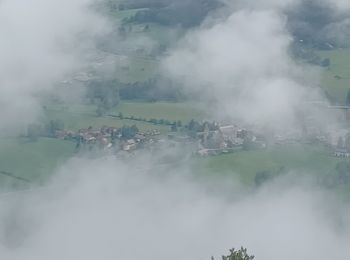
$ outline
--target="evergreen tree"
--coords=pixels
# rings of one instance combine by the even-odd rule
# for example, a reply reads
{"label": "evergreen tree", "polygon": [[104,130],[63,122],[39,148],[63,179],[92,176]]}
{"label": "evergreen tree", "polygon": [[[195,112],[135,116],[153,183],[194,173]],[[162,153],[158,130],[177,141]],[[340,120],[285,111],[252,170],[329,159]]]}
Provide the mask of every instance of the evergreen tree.
{"label": "evergreen tree", "polygon": [[[241,247],[241,249],[237,250],[234,249],[234,248],[230,250],[230,254],[227,256],[222,256],[222,260],[253,260],[254,258],[254,256],[252,256],[248,255],[247,250],[246,248]],[[213,256],[212,259],[213,260],[214,260]]]}
{"label": "evergreen tree", "polygon": [[346,135],[344,143],[344,148],[350,151],[350,132]]}
{"label": "evergreen tree", "polygon": [[347,93],[347,100],[346,101],[347,105],[350,105],[350,88]]}
{"label": "evergreen tree", "polygon": [[341,136],[340,138],[339,136],[337,144],[337,148],[341,149],[344,148],[344,140]]}

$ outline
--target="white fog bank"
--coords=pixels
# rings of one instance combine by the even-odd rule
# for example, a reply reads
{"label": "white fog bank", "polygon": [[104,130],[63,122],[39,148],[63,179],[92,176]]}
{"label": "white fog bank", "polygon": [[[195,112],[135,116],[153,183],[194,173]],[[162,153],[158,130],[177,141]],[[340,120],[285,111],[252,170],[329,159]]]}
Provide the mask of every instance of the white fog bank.
{"label": "white fog bank", "polygon": [[91,160],[75,159],[63,168],[59,176],[54,181],[55,187],[51,190],[42,190],[20,195],[2,197],[0,201],[0,258],[10,260],[100,259],[109,260],[121,259],[128,260],[134,259],[157,260],[168,259],[179,260],[209,259],[212,255],[219,256],[232,247],[246,246],[259,260],[332,259],[347,259],[350,255],[350,230],[348,205],[343,205],[329,194],[309,185],[287,185],[283,182],[277,182],[266,186],[258,192],[245,192],[236,184],[229,188],[218,181],[214,184],[194,181],[186,167],[168,168],[152,166],[152,160],[136,160],[130,164],[112,158]]}

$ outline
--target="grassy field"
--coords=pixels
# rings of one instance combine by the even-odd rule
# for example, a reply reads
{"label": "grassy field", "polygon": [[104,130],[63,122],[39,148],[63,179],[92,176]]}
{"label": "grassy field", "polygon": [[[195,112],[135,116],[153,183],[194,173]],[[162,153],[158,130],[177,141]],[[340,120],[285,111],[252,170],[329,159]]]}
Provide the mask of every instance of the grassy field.
{"label": "grassy field", "polygon": [[159,61],[154,57],[158,51],[166,46],[172,46],[185,32],[184,28],[165,26],[155,23],[140,23],[126,22],[127,18],[132,18],[137,12],[149,9],[147,8],[137,9],[117,10],[111,11],[111,18],[116,21],[116,24],[123,30],[125,39],[128,44],[120,49],[116,55],[122,56],[126,55],[127,59],[122,59],[116,67],[116,70],[119,80],[124,83],[131,83],[145,81],[155,76],[158,71]]}
{"label": "grassy field", "polygon": [[318,55],[323,58],[329,58],[331,62],[331,65],[329,69],[325,70],[323,74],[322,85],[332,98],[333,98],[340,103],[345,103],[347,95],[347,93],[350,88],[350,49],[337,49],[339,50],[325,51],[319,51]]}
{"label": "grassy field", "polygon": [[[239,176],[243,183],[250,185],[254,182],[254,178],[257,172],[262,171],[268,171],[272,173],[276,173],[283,167],[285,172],[290,172],[313,174],[328,174],[334,172],[335,166],[341,160],[331,156],[328,150],[320,146],[298,145],[287,145],[285,146],[273,146],[266,150],[245,151],[224,155],[202,158],[195,158],[194,163],[195,171],[201,174],[223,176]],[[0,171],[11,172],[14,176],[27,179],[31,181],[36,182],[43,180],[51,174],[58,165],[74,155],[75,151],[75,146],[73,142],[59,140],[46,138],[42,138],[37,141],[31,142],[26,139],[20,138],[12,138],[6,139],[2,138],[0,141]],[[11,184],[12,186],[27,183],[0,174],[0,189]]]}
{"label": "grassy field", "polygon": [[[46,138],[41,138],[37,141],[30,141],[25,138],[2,138],[0,141],[0,171],[11,174],[16,177],[27,179],[36,182],[44,179],[51,174],[58,165],[74,155],[75,151],[75,144],[72,142]],[[95,111],[97,107],[90,105],[51,105],[46,107],[42,120],[46,121],[58,119],[64,121],[65,129],[76,130],[91,126],[95,128],[101,127],[105,125],[110,126],[121,127],[124,125],[137,125],[140,130],[144,131],[152,129],[157,129],[166,134],[170,130],[170,126],[156,125],[130,120],[122,120],[112,117],[97,117]],[[126,116],[130,116],[146,118],[166,119],[171,121],[180,120],[184,123],[193,118],[199,119],[200,114],[193,104],[185,103],[155,102],[157,103],[135,102],[122,102],[118,108],[113,113],[117,114],[121,112]],[[0,173],[0,189],[27,184],[25,181],[16,179]]]}
{"label": "grassy field", "polygon": [[[66,129],[73,130],[77,130],[82,128],[86,128],[90,126],[97,128],[107,125],[108,126],[121,127],[124,125],[135,125],[142,131],[154,129],[158,129],[162,132],[166,132],[170,129],[168,126],[158,125],[131,120],[115,118],[107,116],[99,117],[96,116],[96,106],[92,105],[57,105],[53,106],[48,106],[45,112],[46,116],[46,120],[58,119],[63,121]],[[171,121],[176,121],[180,120],[184,123],[186,123],[193,118],[198,120],[202,116],[199,110],[194,104],[186,103],[160,102],[151,103],[147,102],[127,102],[123,101],[110,114],[117,116],[120,112],[126,117],[134,116],[135,118],[156,119],[165,119]]]}
{"label": "grassy field", "polygon": [[117,128],[121,127],[125,125],[135,125],[142,131],[157,129],[162,132],[167,132],[170,128],[167,126],[159,125],[155,125],[147,123],[140,122],[132,120],[121,120],[117,118],[106,116],[98,117],[93,113],[85,113],[75,112],[70,109],[64,109],[60,110],[52,109],[47,109],[45,115],[46,113],[46,120],[61,120],[64,124],[65,129],[70,130],[78,130],[84,128],[92,127],[96,129],[105,126],[117,127]]}
{"label": "grassy field", "polygon": [[[175,42],[182,36],[184,35],[185,31],[186,30],[178,27],[174,27],[166,26],[154,23],[148,23],[146,24],[132,24],[132,33],[134,33],[134,36],[141,36],[146,37],[153,40],[156,43],[168,46],[173,44]],[[144,29],[146,25],[148,26],[148,30],[145,31]]]}
{"label": "grassy field", "polygon": [[151,58],[147,58],[142,56],[133,55],[128,57],[126,61],[117,66],[116,68],[118,80],[123,83],[128,83],[143,82],[148,80],[156,75],[158,69],[158,65],[159,65],[157,60]]}
{"label": "grassy field", "polygon": [[[30,141],[25,138],[0,138],[0,171],[10,173],[14,176],[36,182],[44,179],[60,164],[75,154],[75,144],[72,142],[46,138],[41,138],[36,141]],[[19,185],[26,183],[18,179],[1,174],[0,181],[0,187],[7,186],[10,184]]]}
{"label": "grassy field", "polygon": [[[180,39],[180,37],[184,35],[186,31],[184,29],[177,27],[165,26],[155,23],[123,23],[122,21],[135,15],[138,11],[147,10],[147,8],[141,9],[116,10],[112,12],[112,16],[120,23],[125,32],[126,41],[128,42],[128,47],[124,50],[120,50],[120,53],[128,53],[127,58],[116,67],[118,78],[122,83],[132,83],[145,81],[155,76],[158,72],[159,62],[155,57],[159,50],[165,47],[170,47]],[[145,51],[140,53],[140,50]]]}
{"label": "grassy field", "polygon": [[256,173],[260,171],[268,171],[276,174],[283,166],[284,172],[290,172],[313,174],[326,174],[334,172],[335,166],[341,160],[331,156],[329,151],[325,148],[321,146],[297,145],[286,145],[284,146],[275,146],[271,147],[266,150],[244,151],[230,154],[217,156],[206,158],[198,158],[195,165],[205,173],[210,174],[230,175],[234,174],[239,176],[245,184],[251,184],[254,180]]}
{"label": "grassy field", "polygon": [[[145,42],[144,46],[139,46],[142,50],[146,45],[150,49],[155,49],[155,50],[161,46],[171,46],[185,33],[181,29],[158,25],[159,24],[147,24],[149,30],[144,31],[146,24],[132,24],[128,24],[132,31],[127,34],[128,42]],[[134,52],[134,53],[128,55],[128,58],[123,61],[116,69],[119,80],[124,83],[132,83],[145,81],[157,75],[159,71],[159,60],[152,55],[139,53]]]}
{"label": "grassy field", "polygon": [[200,120],[203,116],[196,104],[191,103],[159,102],[149,103],[151,102],[124,102],[119,105],[113,113],[117,115],[120,111],[125,116],[134,116],[149,119],[153,118],[158,119],[166,119],[171,121],[175,121],[180,120],[184,123],[186,123],[192,119]]}
{"label": "grassy field", "polygon": [[128,18],[129,18],[135,15],[138,11],[147,10],[147,8],[142,8],[138,9],[130,9],[122,10],[118,10],[111,12],[111,15],[118,19],[122,20]]}

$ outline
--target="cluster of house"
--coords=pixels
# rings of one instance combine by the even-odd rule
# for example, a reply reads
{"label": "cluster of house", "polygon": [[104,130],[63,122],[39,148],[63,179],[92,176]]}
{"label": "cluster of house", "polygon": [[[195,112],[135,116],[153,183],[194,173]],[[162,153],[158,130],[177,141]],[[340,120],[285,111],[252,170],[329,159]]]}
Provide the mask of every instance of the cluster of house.
{"label": "cluster of house", "polygon": [[335,157],[342,158],[350,158],[350,151],[346,149],[336,149],[333,154]]}
{"label": "cluster of house", "polygon": [[335,131],[331,132],[330,137],[330,143],[333,148],[333,156],[340,158],[350,158],[350,149],[349,145],[350,145],[349,133],[347,129],[338,129]]}
{"label": "cluster of house", "polygon": [[217,130],[211,131],[206,127],[203,132],[197,133],[199,141],[199,145],[198,149],[197,154],[201,156],[205,156],[216,155],[233,151],[239,148],[242,148],[245,142],[253,142],[257,141],[255,137],[252,132],[235,125],[228,125],[226,126],[219,126]]}
{"label": "cluster of house", "polygon": [[104,126],[99,129],[93,129],[92,127],[81,129],[77,131],[72,131],[66,130],[56,131],[55,137],[59,139],[72,140],[77,141],[77,146],[84,145],[96,145],[101,148],[108,149],[114,147],[118,148],[124,151],[131,151],[135,150],[143,144],[148,143],[152,143],[157,141],[156,135],[157,137],[161,133],[157,130],[150,130],[146,132],[141,132],[137,131],[127,138],[124,137],[122,133],[122,128]]}
{"label": "cluster of house", "polygon": [[[350,140],[349,131],[346,129],[329,129],[326,131],[322,131],[314,126],[309,126],[306,133],[299,132],[293,131],[295,132],[286,133],[282,136],[277,135],[274,139],[276,144],[284,144],[303,143],[307,143],[311,144],[316,142],[328,146],[331,150],[332,156],[340,158],[350,158]],[[305,136],[308,137],[310,138],[305,138]]]}
{"label": "cluster of house", "polygon": [[[225,126],[220,126],[216,129],[218,130],[210,131],[206,127],[203,132],[198,132],[197,134],[199,141],[199,146],[197,152],[198,155],[203,156],[209,156],[232,152],[245,147],[245,145],[252,145],[256,148],[267,148],[266,138],[260,137],[251,131],[235,125],[227,125]],[[281,134],[277,134],[271,139],[269,139],[269,143],[280,144],[278,145],[316,142],[325,144],[328,146],[333,148],[333,155],[337,157],[350,158],[350,146],[348,150],[344,147],[339,147],[339,142],[333,140],[338,140],[339,136],[335,139],[331,133],[324,133],[317,129],[308,129],[307,135],[301,131],[288,131]],[[345,131],[342,135],[344,140],[346,135]]]}

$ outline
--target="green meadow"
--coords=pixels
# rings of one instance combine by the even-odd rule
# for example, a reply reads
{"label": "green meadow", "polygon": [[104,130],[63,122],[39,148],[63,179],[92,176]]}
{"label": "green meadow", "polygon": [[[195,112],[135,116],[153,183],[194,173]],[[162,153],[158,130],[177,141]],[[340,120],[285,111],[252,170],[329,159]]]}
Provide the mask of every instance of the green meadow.
{"label": "green meadow", "polygon": [[120,10],[112,11],[111,14],[114,17],[120,20],[121,20],[132,17],[133,16],[139,11],[143,10],[147,10],[147,8],[142,8],[138,9],[132,9]]}
{"label": "green meadow", "polygon": [[263,150],[242,151],[234,153],[204,158],[197,158],[195,165],[202,172],[209,175],[218,175],[216,174],[227,176],[232,175],[239,176],[243,183],[252,184],[257,172],[266,171],[273,174],[277,174],[282,171],[283,173],[292,172],[298,174],[329,174],[334,172],[336,164],[341,160],[336,158],[331,155],[331,151],[323,146],[318,146],[294,144],[292,145],[275,145]]}
{"label": "green meadow", "polygon": [[[137,120],[120,119],[116,117],[112,117],[107,115],[99,117],[96,114],[96,105],[51,105],[46,107],[44,120],[51,120],[60,119],[64,124],[66,129],[73,130],[77,130],[82,128],[86,128],[90,126],[97,128],[101,127],[105,125],[109,126],[120,127],[124,125],[136,125],[140,130],[144,131],[153,129],[157,129],[163,132],[169,131],[170,127],[162,125],[156,125],[145,122],[135,121]],[[197,119],[202,117],[200,110],[196,104],[184,102],[183,103],[169,102],[129,102],[123,101],[108,114],[118,116],[120,112],[125,117],[130,117],[148,119],[163,119],[171,121],[182,121],[182,123],[186,123],[192,119]]]}
{"label": "green meadow", "polygon": [[[277,174],[283,169],[284,173],[291,172],[298,174],[305,174],[322,175],[334,173],[336,164],[342,160],[332,157],[328,149],[321,146],[299,145],[276,146],[263,150],[241,151],[229,154],[202,158],[193,158],[193,165],[197,174],[225,176],[237,176],[241,179],[243,183],[250,185],[254,183],[254,179],[257,172],[267,171],[273,174]],[[43,181],[61,164],[70,158],[75,155],[75,144],[72,142],[47,138],[41,138],[36,141],[30,141],[25,138],[2,138],[0,141],[0,171],[10,173],[16,177],[23,178],[35,183]],[[12,177],[0,174],[0,183],[3,185],[11,183],[14,185],[28,184],[26,182]]]}
{"label": "green meadow", "polygon": [[329,58],[331,63],[329,69],[324,70],[322,77],[322,84],[323,88],[327,91],[331,98],[340,103],[345,103],[346,101],[348,91],[350,88],[350,49],[336,49],[338,50],[326,51],[320,51],[316,53],[323,58]]}
{"label": "green meadow", "polygon": [[142,82],[146,81],[156,75],[158,67],[158,61],[154,59],[141,56],[132,55],[128,57],[126,62],[121,64],[116,68],[119,81],[123,83],[129,83]]}
{"label": "green meadow", "polygon": [[117,118],[109,116],[103,116],[99,117],[93,114],[74,113],[65,111],[55,110],[50,110],[48,109],[45,113],[47,117],[46,121],[53,120],[59,120],[64,123],[65,129],[70,130],[76,131],[83,128],[93,127],[94,128],[100,128],[103,126],[117,127],[117,128],[121,127],[125,125],[131,126],[132,125],[136,125],[140,131],[145,131],[150,130],[157,129],[162,132],[165,132],[169,130],[168,126],[159,125],[155,125],[148,123],[139,122],[134,120],[127,120],[125,119],[121,120]]}
{"label": "green meadow", "polygon": [[134,116],[149,119],[153,118],[158,119],[166,119],[170,121],[176,121],[180,120],[184,123],[188,122],[192,119],[202,119],[203,115],[199,107],[196,103],[191,102],[151,102],[128,102],[124,101],[116,108],[114,114],[118,114],[120,111],[125,116]]}
{"label": "green meadow", "polygon": [[40,138],[36,141],[31,141],[26,138],[0,138],[0,172],[10,173],[13,177],[1,173],[0,184],[11,183],[18,185],[27,183],[25,180],[19,180],[22,178],[30,181],[37,182],[43,180],[61,164],[74,155],[75,151],[75,144],[72,142],[48,138]]}

